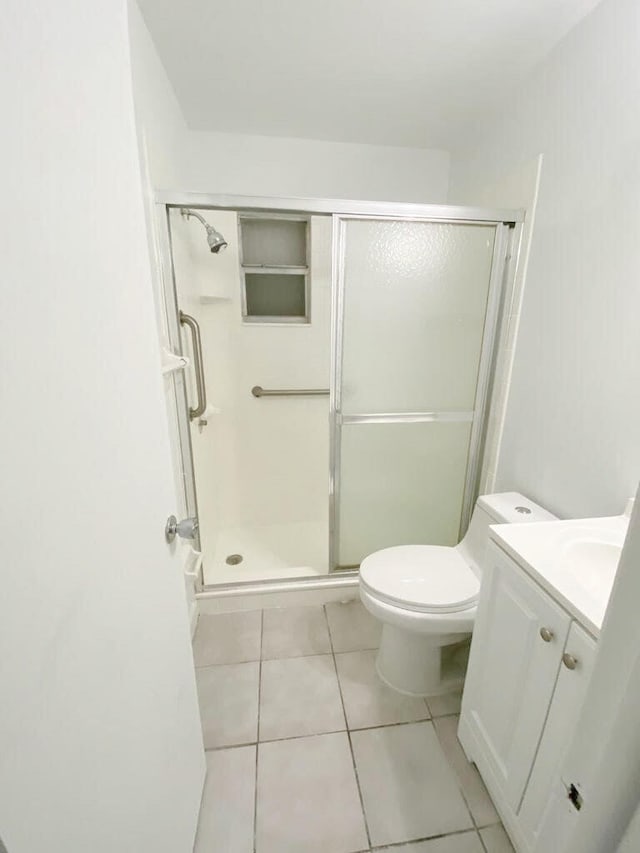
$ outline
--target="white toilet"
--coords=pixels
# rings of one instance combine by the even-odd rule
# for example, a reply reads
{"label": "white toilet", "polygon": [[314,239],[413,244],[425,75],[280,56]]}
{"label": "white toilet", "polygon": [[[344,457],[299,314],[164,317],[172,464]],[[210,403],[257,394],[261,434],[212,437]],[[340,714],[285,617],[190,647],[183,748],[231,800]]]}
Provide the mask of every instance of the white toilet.
{"label": "white toilet", "polygon": [[366,557],[360,566],[360,597],[366,609],[384,624],[376,669],[381,679],[391,687],[406,694],[426,696],[444,693],[459,687],[464,679],[469,638],[474,626],[481,578],[490,525],[504,523],[546,521],[556,519],[553,515],[518,493],[511,492],[478,497],[467,533],[456,547],[421,545],[397,546],[378,551]]}

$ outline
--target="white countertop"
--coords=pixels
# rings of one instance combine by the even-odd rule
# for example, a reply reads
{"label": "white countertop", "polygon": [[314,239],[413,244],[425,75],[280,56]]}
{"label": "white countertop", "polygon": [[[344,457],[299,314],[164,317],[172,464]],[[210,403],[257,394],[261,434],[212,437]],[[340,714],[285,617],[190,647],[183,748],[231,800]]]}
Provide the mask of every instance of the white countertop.
{"label": "white countertop", "polygon": [[628,528],[629,518],[625,515],[611,517],[532,523],[491,525],[490,537],[579,622],[595,637],[599,635],[615,577],[620,554]]}

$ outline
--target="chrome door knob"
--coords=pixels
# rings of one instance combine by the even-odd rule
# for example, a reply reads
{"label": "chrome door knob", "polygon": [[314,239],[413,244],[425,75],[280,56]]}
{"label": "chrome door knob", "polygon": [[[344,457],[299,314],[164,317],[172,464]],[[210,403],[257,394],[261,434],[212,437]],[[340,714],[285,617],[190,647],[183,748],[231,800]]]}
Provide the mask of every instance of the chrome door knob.
{"label": "chrome door knob", "polygon": [[172,543],[177,535],[182,538],[191,540],[195,539],[199,528],[198,518],[194,517],[184,519],[178,522],[175,516],[171,515],[168,519],[165,528],[165,538],[168,543]]}
{"label": "chrome door knob", "polygon": [[552,641],[554,637],[554,632],[550,629],[546,627],[542,627],[540,630],[540,636],[544,642],[548,643]]}
{"label": "chrome door knob", "polygon": [[564,653],[562,657],[562,661],[565,666],[570,670],[575,670],[578,665],[578,659],[574,656],[568,653]]}

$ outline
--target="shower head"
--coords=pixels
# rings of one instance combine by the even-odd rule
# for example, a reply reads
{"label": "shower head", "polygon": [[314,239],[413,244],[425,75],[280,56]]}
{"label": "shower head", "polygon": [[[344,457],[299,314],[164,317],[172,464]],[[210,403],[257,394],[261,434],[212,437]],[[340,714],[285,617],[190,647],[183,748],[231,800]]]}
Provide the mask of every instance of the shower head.
{"label": "shower head", "polygon": [[228,245],[223,235],[210,225],[206,225],[207,239],[209,246],[211,252],[216,254],[225,249]]}
{"label": "shower head", "polygon": [[193,210],[186,208],[181,208],[180,213],[187,219],[192,216],[196,218],[202,223],[206,230],[207,234],[207,241],[211,252],[217,254],[226,248],[228,244],[223,235],[207,222],[200,214]]}

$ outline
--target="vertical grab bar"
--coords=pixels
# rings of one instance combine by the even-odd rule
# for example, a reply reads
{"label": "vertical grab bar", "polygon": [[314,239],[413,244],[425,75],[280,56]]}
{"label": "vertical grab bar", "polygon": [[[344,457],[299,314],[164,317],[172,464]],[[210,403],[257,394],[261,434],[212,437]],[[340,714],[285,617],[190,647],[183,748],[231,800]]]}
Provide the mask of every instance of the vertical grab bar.
{"label": "vertical grab bar", "polygon": [[198,323],[193,317],[179,310],[179,321],[181,325],[188,326],[191,332],[192,338],[195,376],[198,399],[196,408],[189,407],[189,413],[190,419],[193,420],[202,416],[206,408],[207,403],[200,330]]}

